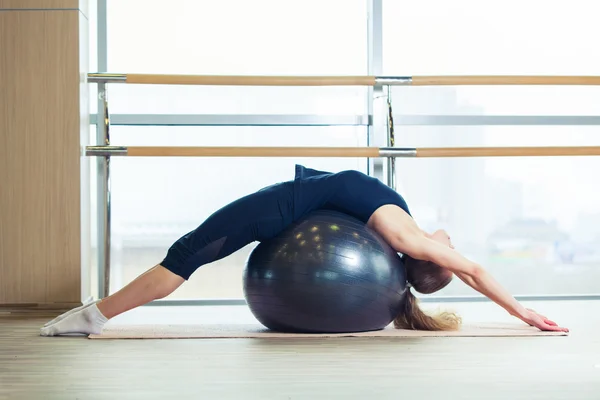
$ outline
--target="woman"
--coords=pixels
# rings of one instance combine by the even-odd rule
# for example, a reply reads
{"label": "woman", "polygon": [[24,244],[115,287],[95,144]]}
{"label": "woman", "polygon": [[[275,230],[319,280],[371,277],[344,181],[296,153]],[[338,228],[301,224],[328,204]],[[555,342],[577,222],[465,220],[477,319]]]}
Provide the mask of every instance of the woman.
{"label": "woman", "polygon": [[[42,336],[53,336],[68,333],[99,333],[107,320],[134,308],[169,295],[190,277],[197,268],[225,257],[254,241],[262,241],[275,236],[290,224],[317,209],[330,209],[346,213],[359,219],[381,235],[396,251],[404,255],[408,284],[423,295],[435,292],[446,286],[454,275],[507,310],[510,314],[541,330],[568,331],[545,317],[523,307],[481,267],[455,251],[447,234],[442,229],[430,234],[421,230],[412,218],[408,207],[402,196],[376,179],[352,170],[333,173],[315,170],[296,165],[295,179],[272,185],[232,202],[214,213],[196,229],[183,236],[172,245],[163,261],[111,296],[72,310],[47,323],[41,330]],[[415,296],[409,290],[404,309],[394,320],[396,328],[427,330],[457,330],[461,319],[450,313],[443,313],[433,316],[427,315],[418,307]]]}

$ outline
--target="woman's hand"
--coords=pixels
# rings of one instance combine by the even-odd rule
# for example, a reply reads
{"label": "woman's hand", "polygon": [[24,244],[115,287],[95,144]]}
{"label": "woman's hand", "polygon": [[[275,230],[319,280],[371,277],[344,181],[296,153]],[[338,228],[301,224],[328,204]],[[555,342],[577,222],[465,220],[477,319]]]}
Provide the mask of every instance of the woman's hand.
{"label": "woman's hand", "polygon": [[521,316],[520,319],[532,326],[534,326],[543,331],[555,331],[570,332],[567,328],[560,327],[554,322],[550,320],[546,317],[542,315],[537,313],[531,309],[526,309],[525,315]]}

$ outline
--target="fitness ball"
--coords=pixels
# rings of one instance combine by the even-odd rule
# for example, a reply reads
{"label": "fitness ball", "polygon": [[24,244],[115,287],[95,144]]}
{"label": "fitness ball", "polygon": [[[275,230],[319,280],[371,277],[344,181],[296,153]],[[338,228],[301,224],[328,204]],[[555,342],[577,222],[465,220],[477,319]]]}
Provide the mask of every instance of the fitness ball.
{"label": "fitness ball", "polygon": [[338,212],[319,210],[296,222],[275,237],[257,245],[249,255],[243,273],[243,286],[244,296],[251,311],[261,324],[273,331],[309,333],[343,333],[379,330],[390,324],[401,309],[406,296],[406,274],[401,258],[378,234],[356,218]]}

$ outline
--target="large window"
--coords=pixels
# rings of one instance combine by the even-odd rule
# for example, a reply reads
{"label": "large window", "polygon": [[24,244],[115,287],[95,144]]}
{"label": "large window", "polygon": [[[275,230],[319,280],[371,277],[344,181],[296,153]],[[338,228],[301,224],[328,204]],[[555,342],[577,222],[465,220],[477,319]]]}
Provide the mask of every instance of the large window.
{"label": "large window", "polygon": [[367,36],[366,0],[305,0],[301,1],[257,0],[252,1],[240,0],[201,1],[193,0],[128,0],[109,2],[108,13],[109,28],[108,47],[108,66],[113,71],[149,73],[233,74],[341,74],[366,72]]}
{"label": "large window", "polygon": [[[600,192],[597,188],[597,173],[600,169],[600,159],[596,157],[543,157],[537,158],[510,157],[500,158],[429,159],[425,158],[396,160],[398,189],[405,196],[413,215],[421,227],[429,231],[441,228],[448,230],[457,249],[486,268],[515,294],[565,294],[592,293],[597,291],[596,280],[600,275]],[[599,145],[598,127],[533,126],[521,127],[422,127],[401,127],[397,140],[410,147],[481,146],[584,145]],[[449,295],[475,295],[474,291],[457,281],[439,294]]]}
{"label": "large window", "polygon": [[[335,159],[241,158],[117,158],[112,158],[112,291],[117,290],[143,272],[161,261],[170,245],[180,237],[195,228],[212,213],[229,202],[273,183],[294,179],[294,163],[302,163],[319,169],[335,171],[346,169],[366,170],[366,160],[350,158]],[[112,137],[115,145],[137,145],[276,146],[366,146],[366,128],[362,127],[114,127]],[[221,261],[203,267],[179,290],[169,298],[242,298],[241,275],[247,256],[257,243],[254,243]]]}
{"label": "large window", "polygon": [[[108,70],[135,73],[265,75],[366,75],[368,66],[366,0],[284,2],[273,0],[246,1],[242,0],[205,1],[185,0],[170,1],[167,7],[163,1],[108,2]],[[275,182],[293,178],[293,163],[307,163],[318,168],[338,170],[347,168],[365,170],[367,161],[360,159],[299,159],[223,158],[189,159],[177,158],[125,159],[113,158],[112,163],[112,289],[116,290],[162,259],[171,242],[198,225],[212,212],[238,197]],[[364,115],[367,109],[367,87],[306,88],[252,87],[208,87],[141,85],[110,85],[110,111],[115,114],[172,114],[204,114],[265,115]],[[258,127],[112,127],[112,144],[137,145],[197,145],[366,146],[366,127]],[[241,271],[253,244],[224,260],[203,268],[170,298],[241,298]],[[136,15],[134,30],[131,16]]]}
{"label": "large window", "polygon": [[[366,0],[308,0],[300,2],[290,2],[275,0],[226,0],[212,1],[178,0],[168,2],[153,0],[129,0],[109,3],[108,67],[112,71],[146,73],[239,75],[366,75],[368,66]],[[327,114],[332,115],[365,113],[367,88],[355,87],[312,88],[254,87],[213,87],[134,85],[115,85],[111,90],[112,112],[126,113],[223,114]]]}
{"label": "large window", "polygon": [[[598,75],[600,55],[595,49],[600,30],[592,0],[576,0],[568,6],[536,0],[499,2],[426,0],[329,0],[325,1],[235,0],[206,1],[186,0],[131,0],[107,2],[107,71],[118,73],[208,74],[225,75],[367,75],[374,70],[390,76],[453,75]],[[484,265],[515,294],[566,294],[597,293],[593,285],[600,273],[600,193],[594,186],[600,166],[598,157],[510,158],[396,159],[398,191],[406,197],[418,223],[425,229],[446,228],[460,251]],[[239,116],[311,121],[304,117],[365,116],[371,99],[367,87],[213,87],[110,84],[110,110],[114,117],[125,113],[129,124],[150,125],[148,114],[161,114],[174,125],[182,114],[231,116],[231,123],[254,121],[257,126],[112,126],[111,141],[113,145],[244,146],[369,146],[367,126],[260,126],[260,121]],[[160,261],[171,243],[227,202],[277,181],[291,179],[295,162],[331,171],[350,169],[368,171],[366,159],[216,158],[115,158],[111,158],[112,200],[112,292]],[[436,87],[395,87],[392,92],[397,147],[600,145],[600,125],[580,125],[579,116],[600,117],[600,89],[589,86],[440,86]],[[241,271],[254,243],[226,259],[201,268],[171,299],[241,298]],[[471,295],[476,293],[457,280],[439,295]],[[557,117],[571,117],[572,126],[553,125]],[[466,126],[451,126],[451,116],[460,116]],[[487,116],[503,125],[472,126],[476,122],[485,125]],[[520,117],[530,117],[529,126],[519,126]]]}
{"label": "large window", "polygon": [[[594,282],[600,273],[600,194],[595,185],[600,164],[598,157],[568,157],[437,159],[401,159],[397,161],[398,190],[405,195],[419,223],[426,229],[446,228],[460,251],[487,267],[512,292],[518,294],[573,294],[598,292]],[[473,0],[444,1],[383,0],[383,72],[387,75],[596,75],[600,67],[600,53],[593,51],[595,37],[600,36],[600,26],[594,22],[595,6],[592,1],[576,1],[568,6],[556,2],[528,1],[481,2]],[[433,86],[394,88],[392,95],[395,118],[399,121],[419,121],[423,126],[396,126],[396,145],[400,147],[509,146],[580,146],[600,144],[600,126],[518,126],[519,117],[530,116],[540,124],[561,116],[600,116],[600,89],[590,86]],[[477,294],[457,280],[439,294],[447,295]],[[502,126],[468,126],[483,116],[501,117]],[[466,126],[450,126],[452,116],[461,116]]]}
{"label": "large window", "polygon": [[[569,3],[534,0],[522,1],[514,0],[489,2],[474,0],[383,0],[383,73],[389,75],[595,75],[600,71],[600,53],[596,50],[595,38],[600,37],[600,26],[597,22],[598,6],[593,0],[577,0]],[[398,88],[394,97],[396,110],[408,114],[564,115],[600,115],[600,92],[597,87],[587,86],[561,87],[487,86],[433,87]]]}
{"label": "large window", "polygon": [[600,27],[597,23],[597,3],[592,0],[575,0],[567,2],[532,0],[525,1],[513,0],[486,2],[475,0],[420,0],[383,0],[383,16],[384,74],[430,75],[596,75],[600,67],[600,57],[595,49],[594,42],[600,32]]}

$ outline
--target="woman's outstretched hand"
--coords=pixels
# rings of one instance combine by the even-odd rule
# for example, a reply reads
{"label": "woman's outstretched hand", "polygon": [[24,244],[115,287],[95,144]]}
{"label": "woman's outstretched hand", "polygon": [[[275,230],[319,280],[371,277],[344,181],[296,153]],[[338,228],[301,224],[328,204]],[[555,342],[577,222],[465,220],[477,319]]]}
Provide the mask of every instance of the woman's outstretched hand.
{"label": "woman's outstretched hand", "polygon": [[531,309],[526,309],[527,311],[525,315],[521,319],[525,322],[532,326],[534,326],[543,331],[555,331],[570,332],[567,328],[560,327],[553,321],[542,315],[537,313]]}

